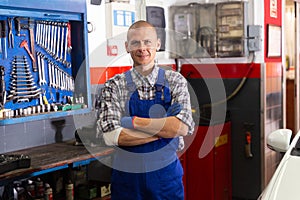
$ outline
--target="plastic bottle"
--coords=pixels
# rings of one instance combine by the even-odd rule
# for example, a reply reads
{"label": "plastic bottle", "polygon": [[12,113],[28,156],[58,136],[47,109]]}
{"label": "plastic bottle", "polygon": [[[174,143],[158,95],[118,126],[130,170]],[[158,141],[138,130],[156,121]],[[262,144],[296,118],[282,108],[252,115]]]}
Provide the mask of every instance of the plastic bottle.
{"label": "plastic bottle", "polygon": [[47,200],[53,200],[53,194],[52,189],[48,183],[46,183],[45,186],[44,199]]}
{"label": "plastic bottle", "polygon": [[66,200],[74,200],[74,187],[71,181],[67,181],[69,182],[65,185],[65,188]]}
{"label": "plastic bottle", "polygon": [[35,182],[36,197],[40,198],[38,197],[43,197],[44,193],[44,188],[43,181],[39,178],[37,178]]}
{"label": "plastic bottle", "polygon": [[32,180],[28,180],[28,182],[26,186],[26,189],[28,193],[29,193],[32,198],[35,198],[36,196],[35,186]]}

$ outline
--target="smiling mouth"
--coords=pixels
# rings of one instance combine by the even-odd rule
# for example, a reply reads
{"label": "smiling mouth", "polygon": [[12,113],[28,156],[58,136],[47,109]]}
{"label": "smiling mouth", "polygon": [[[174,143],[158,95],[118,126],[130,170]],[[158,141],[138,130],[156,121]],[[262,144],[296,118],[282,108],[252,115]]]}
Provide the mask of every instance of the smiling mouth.
{"label": "smiling mouth", "polygon": [[149,57],[149,55],[137,55],[138,57],[143,58]]}

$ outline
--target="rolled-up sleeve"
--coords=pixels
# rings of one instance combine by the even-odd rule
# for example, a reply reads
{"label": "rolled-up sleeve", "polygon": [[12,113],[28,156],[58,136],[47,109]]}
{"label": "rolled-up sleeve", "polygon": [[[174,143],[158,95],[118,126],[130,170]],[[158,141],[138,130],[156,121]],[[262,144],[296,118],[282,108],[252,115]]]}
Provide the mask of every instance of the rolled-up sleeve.
{"label": "rolled-up sleeve", "polygon": [[120,100],[120,91],[116,81],[112,80],[108,80],[104,85],[104,86],[101,91],[101,98],[99,112],[98,120],[97,122],[99,131],[103,133],[114,131],[115,129],[120,128],[120,120],[122,113],[122,103]]}
{"label": "rolled-up sleeve", "polygon": [[176,102],[182,105],[182,109],[179,114],[175,115],[179,119],[189,127],[188,133],[189,135],[193,134],[195,124],[192,115],[191,104],[190,95],[188,89],[187,82],[186,80],[180,73],[172,71],[169,71],[170,74],[168,75],[169,79],[168,79],[170,86],[172,98],[172,103]]}

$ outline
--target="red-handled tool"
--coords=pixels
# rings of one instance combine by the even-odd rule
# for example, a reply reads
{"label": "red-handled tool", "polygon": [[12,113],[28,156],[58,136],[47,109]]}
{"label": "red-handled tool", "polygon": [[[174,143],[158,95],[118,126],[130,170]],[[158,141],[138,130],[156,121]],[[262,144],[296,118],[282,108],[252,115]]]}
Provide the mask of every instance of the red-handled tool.
{"label": "red-handled tool", "polygon": [[[33,19],[29,18],[28,22],[29,26],[29,31],[30,43],[32,56],[34,57],[35,53],[34,35],[34,23]],[[37,70],[37,66],[34,58],[32,63],[33,71],[36,72]]]}
{"label": "red-handled tool", "polygon": [[252,158],[253,156],[253,155],[251,151],[251,140],[252,140],[251,136],[251,132],[247,131],[245,134],[246,140],[245,149],[245,153],[247,158]]}
{"label": "red-handled tool", "polygon": [[71,38],[71,25],[68,21],[67,26],[67,34],[68,34],[67,38],[68,48],[68,52],[70,53],[72,49]]}
{"label": "red-handled tool", "polygon": [[34,57],[30,51],[29,49],[27,40],[23,40],[20,45],[21,49],[23,46],[27,52],[32,60],[32,62],[35,62],[35,58]]}

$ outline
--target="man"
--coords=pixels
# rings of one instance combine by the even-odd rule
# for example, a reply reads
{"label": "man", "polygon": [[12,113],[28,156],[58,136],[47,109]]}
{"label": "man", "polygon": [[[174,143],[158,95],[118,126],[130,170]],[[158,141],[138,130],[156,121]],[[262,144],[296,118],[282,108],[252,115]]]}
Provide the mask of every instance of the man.
{"label": "man", "polygon": [[131,55],[133,62],[133,68],[125,73],[119,74],[107,81],[104,86],[101,93],[101,103],[98,124],[99,131],[103,133],[103,137],[106,144],[112,146],[116,146],[116,151],[113,163],[113,167],[111,187],[112,194],[111,195],[112,200],[139,200],[178,199],[183,200],[184,196],[182,180],[183,170],[176,153],[179,143],[178,138],[188,134],[192,134],[194,125],[191,112],[190,99],[187,87],[187,82],[180,73],[160,68],[156,65],[155,60],[156,51],[160,49],[160,41],[157,37],[156,29],[152,25],[145,21],[137,21],[129,28],[125,45],[127,52]]}

